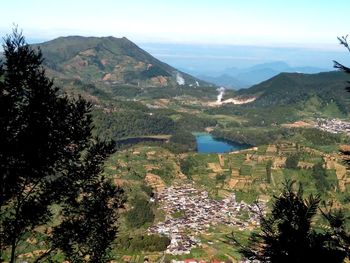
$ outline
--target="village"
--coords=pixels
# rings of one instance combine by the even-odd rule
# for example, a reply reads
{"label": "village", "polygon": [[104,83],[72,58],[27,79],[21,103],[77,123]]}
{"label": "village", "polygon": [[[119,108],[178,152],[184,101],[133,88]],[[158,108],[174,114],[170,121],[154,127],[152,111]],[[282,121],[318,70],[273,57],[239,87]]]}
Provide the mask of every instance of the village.
{"label": "village", "polygon": [[339,133],[345,133],[350,136],[350,122],[340,121],[342,120],[336,119],[325,119],[319,118],[317,119],[317,123],[315,126],[316,128],[332,133],[336,134]]}
{"label": "village", "polygon": [[266,204],[261,202],[257,205],[248,205],[243,202],[237,202],[234,193],[222,200],[213,200],[208,197],[208,192],[204,191],[198,190],[191,184],[186,184],[179,186],[172,186],[164,189],[157,197],[161,205],[161,209],[165,212],[166,218],[164,222],[161,222],[149,228],[149,233],[155,233],[168,236],[171,240],[171,242],[167,249],[166,253],[173,255],[189,254],[192,248],[202,245],[197,236],[209,229],[210,225],[221,224],[225,224],[231,226],[235,226],[242,230],[258,226],[259,225],[258,210],[264,211]]}

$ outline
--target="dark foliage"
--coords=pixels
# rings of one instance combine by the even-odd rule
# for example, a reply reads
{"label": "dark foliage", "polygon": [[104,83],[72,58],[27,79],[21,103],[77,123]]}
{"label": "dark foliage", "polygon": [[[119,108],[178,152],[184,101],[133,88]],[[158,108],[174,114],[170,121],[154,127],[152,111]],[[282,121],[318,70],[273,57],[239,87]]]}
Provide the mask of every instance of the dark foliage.
{"label": "dark foliage", "polygon": [[299,158],[300,160],[300,156],[297,152],[296,154],[289,155],[286,160],[285,167],[289,169],[296,169],[298,168]]}
{"label": "dark foliage", "polygon": [[170,150],[175,153],[180,153],[184,152],[193,151],[196,149],[196,140],[194,136],[191,132],[185,131],[181,131],[181,129],[177,129],[170,139],[169,143],[165,145],[164,146]]}
{"label": "dark foliage", "polygon": [[344,157],[344,161],[349,168],[350,166],[350,148],[343,148],[342,150],[341,148],[341,153],[343,154],[345,158]]}
{"label": "dark foliage", "polygon": [[95,117],[94,121],[96,125],[96,133],[105,138],[109,138],[118,139],[127,137],[131,137],[149,135],[170,134],[174,131],[175,127],[174,121],[167,117],[159,114],[146,113],[141,111],[129,110],[123,110],[106,114],[100,111],[97,111],[94,113]]}
{"label": "dark foliage", "polygon": [[[334,68],[335,68],[348,74],[350,74],[350,68],[336,61],[332,61],[334,62]],[[343,45],[350,53],[350,48],[349,44],[347,40],[348,35],[346,36],[338,37],[338,39],[341,45]],[[349,93],[350,91],[350,86],[349,85],[346,89]],[[350,84],[350,81],[347,81],[348,84]]]}
{"label": "dark foliage", "polygon": [[349,260],[350,258],[350,233],[348,229],[346,229],[346,223],[349,219],[349,216],[346,216],[343,210],[339,209],[334,210],[330,209],[329,209],[325,211],[321,211],[323,215],[327,220],[328,221],[330,226],[334,231],[333,239],[334,237],[339,245],[339,248],[345,252],[347,260]]}
{"label": "dark foliage", "polygon": [[333,101],[336,101],[347,114],[350,110],[347,100],[344,97],[345,91],[344,89],[345,85],[344,81],[348,79],[346,74],[338,72],[322,72],[324,73],[312,74],[290,73],[282,73],[268,80],[254,86],[248,89],[239,90],[237,93],[242,96],[256,96],[257,99],[245,107],[255,107],[259,108],[263,107],[290,106],[294,105],[296,106],[301,104],[316,95],[324,105]]}
{"label": "dark foliage", "polygon": [[322,146],[335,144],[343,142],[342,136],[338,134],[334,134],[314,128],[296,128],[292,129],[275,127],[262,128],[250,127],[239,127],[235,128],[231,128],[228,130],[216,129],[211,133],[216,137],[243,144],[257,145],[261,145],[279,142],[282,142],[286,140],[293,140],[313,146]]}
{"label": "dark foliage", "polygon": [[[151,139],[143,138],[143,136],[152,135],[172,135],[169,142],[161,145],[175,153],[191,151],[195,150],[196,146],[195,138],[191,132],[194,131],[202,131],[206,127],[211,126],[215,126],[217,122],[208,118],[198,117],[185,113],[181,113],[178,119],[174,120],[171,117],[175,112],[171,110],[163,109],[157,109],[151,110],[137,102],[126,102],[128,103],[118,102],[115,106],[115,112],[111,112],[107,113],[100,110],[94,110],[94,122],[96,127],[94,132],[103,138],[114,139],[120,142],[128,142],[132,143],[152,141]],[[165,141],[162,139],[154,139],[153,142],[161,141]],[[139,142],[137,137],[140,137]]]}
{"label": "dark foliage", "polygon": [[255,129],[257,128],[250,129],[252,128],[233,128],[229,130],[224,130],[216,129],[211,133],[216,137],[221,138],[230,141],[243,144],[256,145],[261,145],[266,144],[273,143],[286,138],[292,136],[292,130],[284,128]]}
{"label": "dark foliage", "polygon": [[[104,256],[117,231],[114,226],[115,210],[100,211],[103,215],[101,219],[92,216],[96,205],[101,209],[106,206],[116,207],[120,206],[122,202],[116,193],[121,194],[121,189],[114,187],[107,181],[100,178],[99,174],[105,159],[113,150],[115,144],[102,142],[91,136],[92,120],[90,113],[91,105],[82,99],[70,100],[65,95],[59,95],[59,91],[46,76],[42,64],[42,56],[40,50],[36,51],[32,49],[27,45],[23,36],[15,29],[12,34],[4,39],[4,61],[0,65],[0,131],[1,215],[1,250],[10,249],[10,262],[14,262],[18,253],[17,248],[26,234],[31,234],[34,228],[49,223],[53,218],[50,208],[52,204],[64,205],[63,222],[53,231],[60,232],[59,238],[64,238],[68,231],[75,231],[75,235],[89,236],[95,238],[95,243],[87,243],[76,241],[65,246],[60,246],[58,238],[49,251],[61,248],[69,260],[74,261],[66,247],[75,243],[82,251],[87,246],[86,250],[92,258],[99,253],[101,260],[95,262],[104,262]],[[96,229],[106,234],[102,239],[98,239]],[[84,218],[86,222],[76,222],[79,217]],[[73,206],[83,213],[78,215]],[[84,260],[80,258],[77,262]]]}
{"label": "dark foliage", "polygon": [[[221,107],[205,110],[209,114],[215,114],[232,115],[241,116],[249,121],[240,125],[247,127],[252,126],[257,126],[264,127],[268,126],[296,121],[298,119],[297,112],[297,105],[271,106],[263,106],[263,111],[261,107],[256,107],[250,104],[244,105],[225,105]],[[241,126],[236,124],[235,126]],[[274,98],[275,101],[277,98]]]}
{"label": "dark foliage", "polygon": [[327,180],[327,172],[324,166],[323,162],[320,162],[315,164],[312,171],[312,175],[315,180],[316,187],[319,193],[323,193],[330,189],[330,185],[328,181]]}
{"label": "dark foliage", "polygon": [[305,138],[305,140],[313,145],[328,145],[340,143],[342,141],[340,136],[338,134],[334,134],[314,128],[308,128],[306,129],[297,129],[296,131]]}
{"label": "dark foliage", "polygon": [[75,79],[77,80],[72,81],[72,85],[82,91],[97,97],[107,100],[109,96],[106,92],[100,89],[99,89],[93,84],[92,83],[88,84],[83,83],[81,80]]}
{"label": "dark foliage", "polygon": [[107,181],[103,180],[91,183],[87,182],[82,186],[83,191],[81,191],[80,196],[81,200],[75,200],[68,205],[64,205],[63,214],[63,221],[58,227],[54,228],[52,239],[53,246],[61,249],[70,260],[72,262],[85,262],[87,259],[91,262],[105,262],[109,260],[108,253],[111,243],[116,238],[117,228],[116,222],[118,218],[115,211],[121,207],[124,201],[122,196],[122,192]]}
{"label": "dark foliage", "polygon": [[119,238],[118,237],[117,243],[117,247],[127,250],[132,251],[138,251],[136,252],[145,251],[151,252],[156,251],[164,251],[170,243],[170,239],[165,236],[151,235],[144,236],[142,235],[138,235],[132,236],[127,235]]}
{"label": "dark foliage", "polygon": [[[350,74],[350,68],[345,66],[342,64],[336,61],[334,61],[334,67],[348,74]],[[348,34],[347,36],[339,37],[338,36],[338,41],[339,39],[341,45],[343,45],[350,53],[350,48],[349,44],[347,40]],[[349,150],[345,150],[341,152],[346,156],[346,162],[349,167],[350,165],[350,152]],[[345,89],[349,92],[350,92],[350,86],[349,86]],[[348,81],[346,82],[350,85],[350,81]]]}
{"label": "dark foliage", "polygon": [[132,209],[128,212],[126,218],[128,223],[131,227],[138,228],[142,226],[147,223],[152,223],[154,219],[154,215],[151,203],[147,200],[143,198],[140,197],[133,201],[133,205]]}
{"label": "dark foliage", "polygon": [[219,183],[223,185],[227,177],[227,175],[223,173],[221,174],[217,174],[215,180],[216,178],[216,183],[219,184]]}
{"label": "dark foliage", "polygon": [[207,127],[215,126],[217,125],[217,121],[215,119],[202,117],[194,116],[193,114],[183,113],[182,113],[180,118],[176,121],[177,125],[180,126],[181,129],[189,131],[203,131]]}
{"label": "dark foliage", "polygon": [[180,164],[181,172],[183,173],[190,178],[191,178],[192,170],[193,168],[198,166],[198,161],[191,155],[186,158],[180,160]]}
{"label": "dark foliage", "polygon": [[[290,263],[323,262],[342,262],[347,255],[347,249],[344,238],[338,234],[338,230],[343,228],[344,220],[335,220],[330,214],[327,218],[330,223],[330,228],[325,230],[316,230],[311,226],[318,209],[320,201],[320,197],[311,195],[306,199],[303,198],[303,190],[300,185],[297,191],[293,188],[293,182],[286,182],[285,187],[279,197],[275,196],[271,213],[267,215],[260,213],[261,230],[251,235],[247,246],[241,246],[241,251],[246,258],[263,262],[269,262],[273,263],[278,262]],[[336,223],[331,221],[333,218]],[[341,233],[345,234],[345,230]]]}

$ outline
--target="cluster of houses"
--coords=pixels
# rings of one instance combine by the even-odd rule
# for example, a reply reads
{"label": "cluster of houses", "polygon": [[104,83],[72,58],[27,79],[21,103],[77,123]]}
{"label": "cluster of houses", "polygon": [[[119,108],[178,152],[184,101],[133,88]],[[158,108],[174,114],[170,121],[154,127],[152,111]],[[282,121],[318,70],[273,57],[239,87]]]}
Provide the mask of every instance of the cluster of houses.
{"label": "cluster of houses", "polygon": [[[259,206],[253,205],[249,205],[243,202],[237,202],[234,193],[222,200],[213,200],[208,197],[208,192],[194,188],[192,184],[186,184],[179,186],[172,186],[164,189],[157,197],[161,205],[161,209],[165,212],[166,216],[165,221],[157,224],[149,228],[149,232],[168,236],[172,240],[166,252],[173,255],[185,254],[189,254],[192,248],[200,245],[200,240],[195,237],[204,232],[212,225],[219,224],[224,224],[238,227],[242,230],[259,225],[258,209],[265,209],[265,204],[261,203]],[[246,217],[242,218],[243,211]]]}
{"label": "cluster of houses", "polygon": [[350,122],[340,121],[342,120],[336,119],[326,119],[318,118],[317,121],[316,128],[318,128],[320,129],[328,132],[337,134],[338,133],[345,133],[349,135],[350,135]]}

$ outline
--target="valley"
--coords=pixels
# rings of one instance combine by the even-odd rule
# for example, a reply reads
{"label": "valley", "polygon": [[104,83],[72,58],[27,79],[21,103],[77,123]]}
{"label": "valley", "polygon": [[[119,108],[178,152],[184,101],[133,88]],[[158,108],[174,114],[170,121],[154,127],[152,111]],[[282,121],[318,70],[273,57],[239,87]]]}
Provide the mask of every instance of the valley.
{"label": "valley", "polygon": [[[350,177],[344,165],[340,154],[327,154],[311,148],[291,143],[284,143],[255,147],[250,149],[220,154],[189,153],[177,155],[156,146],[136,145],[119,153],[108,162],[106,172],[115,179],[118,184],[130,189],[131,196],[142,194],[141,186],[145,183],[153,189],[154,196],[151,198],[155,216],[153,223],[146,223],[141,229],[145,235],[150,232],[168,236],[171,241],[166,252],[152,253],[139,253],[126,250],[117,250],[121,258],[126,255],[134,259],[138,257],[141,261],[144,256],[160,257],[164,255],[169,259],[200,258],[204,260],[215,259],[227,260],[231,259],[240,260],[239,256],[229,243],[229,234],[234,233],[244,240],[248,235],[258,224],[251,210],[244,210],[249,206],[255,208],[254,203],[256,199],[268,205],[272,196],[278,192],[284,180],[290,178],[302,183],[307,194],[321,192],[323,198],[334,205],[349,209],[348,204]],[[325,163],[327,178],[325,182],[319,184],[313,167],[321,162]],[[289,166],[288,161],[294,154],[298,154],[298,160],[295,166]],[[208,253],[207,246],[221,248]],[[126,228],[125,232],[130,235],[131,228]],[[136,233],[140,234],[140,229],[135,229]]]}
{"label": "valley", "polygon": [[[156,59],[126,38],[66,37],[56,39],[39,45],[45,58],[44,64],[48,74],[54,78],[54,83],[72,98],[82,97],[90,102],[93,125],[92,133],[100,139],[116,141],[115,151],[104,164],[102,175],[124,189],[127,200],[118,220],[119,232],[111,250],[114,262],[176,262],[192,258],[205,261],[244,262],[238,246],[232,242],[232,237],[245,244],[250,234],[259,229],[260,223],[256,214],[259,208],[268,214],[275,196],[279,194],[287,179],[302,183],[306,195],[318,193],[326,205],[343,209],[350,217],[350,170],[344,163],[347,157],[338,150],[349,146],[350,97],[345,89],[348,76],[340,72],[327,72],[315,74],[281,73],[250,88],[236,91],[224,89],[180,71]],[[36,256],[44,253],[48,246],[43,240],[51,234],[52,226],[60,220],[61,207],[53,206],[52,210],[56,217],[55,221],[34,230],[35,240],[29,238],[19,247],[23,251],[18,257],[31,263]],[[318,214],[314,224],[321,230],[324,226],[324,219]],[[64,257],[58,252],[55,258],[62,262]]]}
{"label": "valley", "polygon": [[[111,71],[101,70],[100,77],[91,80],[84,72],[91,71],[96,59],[103,60],[99,49],[91,47],[86,51],[80,52],[73,59],[87,60],[80,70],[71,66],[79,76],[79,85],[70,79],[75,75],[68,75],[64,81],[63,87],[92,99],[94,106],[95,134],[103,138],[132,141],[124,145],[107,161],[104,174],[127,191],[128,199],[126,210],[122,215],[119,241],[113,251],[117,262],[142,262],[147,257],[151,262],[177,260],[192,258],[204,260],[238,261],[242,259],[236,246],[230,242],[230,234],[246,243],[248,235],[260,225],[254,213],[256,199],[267,210],[272,200],[287,179],[302,183],[306,194],[320,193],[325,202],[344,209],[350,213],[349,201],[350,193],[350,173],[342,163],[342,157],[338,151],[340,145],[349,144],[346,128],[336,134],[320,129],[316,124],[320,118],[349,121],[349,97],[344,90],[346,77],[342,73],[334,72],[311,75],[291,73],[283,73],[249,89],[237,91],[222,90],[215,86],[198,80],[172,69],[143,53],[145,60],[133,62],[128,57],[116,56],[117,68],[110,64]],[[168,237],[167,246],[160,248],[149,246],[142,239],[150,234]],[[321,179],[317,177],[315,168],[320,166],[326,177]],[[136,213],[132,218],[128,217],[135,207],[144,210],[143,214]],[[215,148],[216,139],[223,140],[224,145]],[[144,243],[144,248],[135,250],[136,242]],[[127,43],[134,48],[133,54],[142,53],[137,48]],[[136,220],[135,216],[141,221],[136,225],[129,220]],[[136,205],[141,201],[148,206],[142,207]],[[102,40],[98,46],[110,45]],[[304,125],[288,125],[298,122]],[[129,81],[127,76],[133,74]],[[130,56],[129,48],[126,56]]]}
{"label": "valley", "polygon": [[[123,147],[107,161],[105,173],[128,191],[130,210],[139,199],[149,200],[150,208],[154,215],[154,219],[146,220],[141,226],[131,227],[128,222],[128,212],[122,217],[120,245],[115,248],[116,262],[141,262],[146,258],[152,262],[174,262],[192,258],[209,262],[214,260],[239,262],[242,258],[237,248],[230,240],[231,235],[245,244],[249,235],[260,225],[251,209],[255,210],[254,201],[259,200],[268,211],[274,195],[278,194],[285,180],[294,180],[303,184],[306,194],[321,193],[323,201],[335,207],[341,207],[349,213],[350,175],[339,152],[339,146],[350,143],[345,128],[336,134],[317,128],[319,118],[340,120],[345,123],[349,121],[349,97],[344,91],[344,76],[340,73],[327,73],[326,82],[321,84],[324,90],[315,92],[318,86],[318,75],[291,74],[283,73],[282,75],[244,91],[235,92],[226,90],[219,104],[217,87],[181,85],[160,88],[144,87],[134,87],[136,96],[128,93],[129,88],[124,86],[125,92],[118,91],[117,102],[109,100],[100,100],[106,109],[103,113],[96,108],[96,120],[97,134],[111,138],[123,138],[129,136],[169,136],[165,142],[141,142]],[[214,138],[240,146],[232,149],[208,153],[203,150],[196,139],[196,132],[208,132]],[[133,240],[150,234],[168,237],[168,247],[155,251],[151,248],[133,249]],[[317,169],[323,170],[327,177],[320,179],[317,175]],[[319,215],[317,224],[322,225],[323,221]],[[235,99],[246,103],[229,103]],[[124,238],[129,238],[129,246],[125,245]],[[145,190],[144,185],[151,189]],[[105,128],[104,123],[110,123]]]}

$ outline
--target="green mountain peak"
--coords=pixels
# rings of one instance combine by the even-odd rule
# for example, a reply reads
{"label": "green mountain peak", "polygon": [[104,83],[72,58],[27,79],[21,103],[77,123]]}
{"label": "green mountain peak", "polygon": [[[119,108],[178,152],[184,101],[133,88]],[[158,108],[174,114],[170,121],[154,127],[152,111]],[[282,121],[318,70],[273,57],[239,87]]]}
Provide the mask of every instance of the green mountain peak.
{"label": "green mountain peak", "polygon": [[188,85],[189,86],[198,86],[205,83],[162,62],[152,56],[125,37],[117,38],[111,36],[105,37],[93,37],[69,36],[67,37],[61,37],[38,45],[41,49],[45,58],[45,64],[52,75],[61,79],[77,79],[84,82],[102,83],[109,84],[124,84],[145,87],[155,87],[178,86]]}

